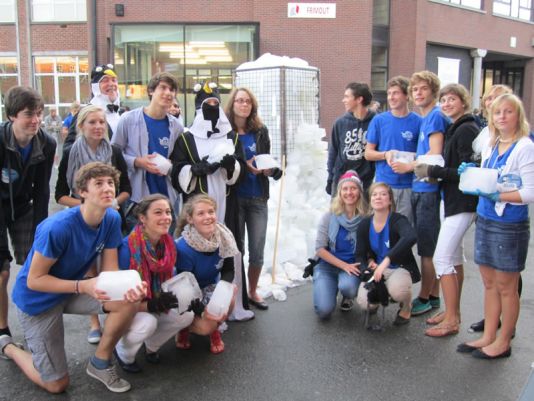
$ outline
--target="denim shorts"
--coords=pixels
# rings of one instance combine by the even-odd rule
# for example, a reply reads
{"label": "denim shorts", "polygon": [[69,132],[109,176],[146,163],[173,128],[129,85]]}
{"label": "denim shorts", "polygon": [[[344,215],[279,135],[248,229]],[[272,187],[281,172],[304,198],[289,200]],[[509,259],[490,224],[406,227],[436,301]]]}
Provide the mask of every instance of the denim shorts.
{"label": "denim shorts", "polygon": [[414,224],[417,236],[417,244],[419,256],[426,257],[433,257],[434,253],[436,247],[440,229],[440,218],[439,213],[440,197],[439,192],[412,192],[411,198]]}
{"label": "denim shorts", "polygon": [[495,221],[477,216],[475,235],[475,263],[488,266],[504,272],[520,272],[524,270],[528,249],[530,235],[529,224],[529,220],[519,223],[508,223]]}
{"label": "denim shorts", "polygon": [[246,198],[238,197],[239,209],[239,229],[241,234],[240,245],[242,250],[244,245],[245,225],[248,238],[248,256],[249,266],[257,268],[262,268],[264,261],[264,251],[266,239],[266,234],[268,218],[268,213],[267,200],[262,198]]}

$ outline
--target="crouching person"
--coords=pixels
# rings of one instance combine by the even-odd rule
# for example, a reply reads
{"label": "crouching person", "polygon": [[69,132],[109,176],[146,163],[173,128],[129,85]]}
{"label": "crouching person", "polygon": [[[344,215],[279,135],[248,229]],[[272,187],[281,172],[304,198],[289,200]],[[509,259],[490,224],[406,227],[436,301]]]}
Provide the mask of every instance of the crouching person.
{"label": "crouching person", "polygon": [[79,171],[76,183],[83,204],[79,206],[64,210],[44,220],[37,228],[33,245],[14,285],[13,299],[29,350],[25,351],[7,335],[0,336],[0,351],[3,356],[13,360],[32,381],[51,393],[62,393],[69,384],[68,366],[64,344],[63,314],[83,314],[106,313],[107,317],[103,334],[94,356],[90,358],[86,371],[88,375],[102,382],[111,392],[124,392],[130,389],[130,384],[119,377],[111,362],[112,352],[117,342],[130,324],[146,291],[146,285],[129,291],[123,301],[110,301],[105,292],[96,289],[97,278],[83,280],[87,271],[95,262],[97,257],[101,257],[103,271],[116,270],[118,265],[117,249],[121,242],[121,217],[112,206],[120,174],[114,167],[97,162],[83,166]]}
{"label": "crouching person", "polygon": [[[137,352],[145,344],[145,358],[147,362],[156,364],[160,362],[159,348],[181,330],[187,328],[197,334],[205,335],[216,329],[217,323],[200,316],[204,308],[199,299],[188,299],[184,304],[184,297],[180,297],[180,306],[177,298],[173,293],[162,290],[162,284],[173,276],[177,257],[176,243],[168,232],[172,222],[173,212],[169,198],[160,194],[153,194],[145,197],[137,205],[133,212],[137,219],[137,224],[130,234],[124,238],[123,243],[119,250],[119,264],[121,269],[130,269],[138,271],[142,279],[148,284],[147,295],[127,332],[123,336],[116,347],[115,355],[123,370],[132,373],[140,372],[141,368],[135,360]],[[192,287],[188,293],[195,293]]]}
{"label": "crouching person", "polygon": [[[370,186],[369,192],[372,215],[363,219],[358,228],[357,239],[356,261],[369,267],[373,272],[374,281],[378,283],[383,279],[389,295],[394,301],[399,302],[399,309],[393,324],[397,326],[409,323],[411,314],[412,283],[420,281],[420,273],[411,249],[416,241],[415,231],[405,216],[395,212],[394,198],[392,189],[385,183],[375,183]],[[359,289],[357,302],[363,309],[373,309],[379,307],[368,303],[368,294],[363,284]]]}

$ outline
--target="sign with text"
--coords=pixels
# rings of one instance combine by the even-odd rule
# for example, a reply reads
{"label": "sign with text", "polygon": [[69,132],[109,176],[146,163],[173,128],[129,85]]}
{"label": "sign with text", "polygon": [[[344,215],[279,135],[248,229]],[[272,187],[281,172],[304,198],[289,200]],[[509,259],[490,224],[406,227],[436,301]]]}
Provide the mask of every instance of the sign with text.
{"label": "sign with text", "polygon": [[336,3],[288,3],[288,18],[336,18]]}

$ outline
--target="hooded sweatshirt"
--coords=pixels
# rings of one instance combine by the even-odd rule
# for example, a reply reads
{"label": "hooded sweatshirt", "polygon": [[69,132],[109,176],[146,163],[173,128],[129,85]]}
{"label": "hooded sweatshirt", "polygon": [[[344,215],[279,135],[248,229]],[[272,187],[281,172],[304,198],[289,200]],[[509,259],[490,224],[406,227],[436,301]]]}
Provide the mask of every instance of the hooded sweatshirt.
{"label": "hooded sweatshirt", "polygon": [[355,117],[353,113],[347,112],[336,120],[333,127],[328,150],[328,180],[337,185],[340,176],[349,169],[356,171],[361,179],[364,183],[370,183],[374,176],[374,163],[367,161],[364,157],[365,148],[367,143],[367,131],[370,123],[375,113],[369,110],[365,117],[361,120]]}

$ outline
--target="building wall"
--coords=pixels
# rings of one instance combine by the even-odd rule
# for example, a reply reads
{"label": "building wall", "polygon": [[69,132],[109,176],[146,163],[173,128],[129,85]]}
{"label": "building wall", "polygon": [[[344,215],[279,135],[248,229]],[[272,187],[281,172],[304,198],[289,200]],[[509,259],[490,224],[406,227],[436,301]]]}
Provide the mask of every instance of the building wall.
{"label": "building wall", "polygon": [[[489,52],[509,55],[524,59],[531,58],[526,62],[524,82],[523,98],[530,121],[534,121],[534,48],[531,42],[534,37],[534,24],[496,16],[491,13],[492,1],[484,1],[487,11],[476,11],[427,0],[405,0],[399,1],[391,0],[390,76],[401,74],[409,76],[415,71],[430,68],[431,64],[427,64],[426,48],[428,44],[456,47],[469,50],[478,48],[485,49]],[[510,36],[515,36],[517,40],[517,48],[510,47]]]}
{"label": "building wall", "polygon": [[438,71],[438,57],[445,57],[460,60],[459,83],[463,85],[467,88],[470,88],[472,79],[473,60],[468,49],[456,48],[456,47],[432,45],[428,44],[426,52],[426,68],[432,71]]}
{"label": "building wall", "polygon": [[340,0],[336,2],[337,12],[337,19],[287,19],[287,0],[223,0],[214,2],[209,0],[183,0],[178,3],[166,0],[154,0],[148,8],[145,1],[133,0],[125,2],[125,17],[115,17],[114,3],[103,0],[97,0],[98,62],[107,62],[110,55],[110,49],[105,45],[111,41],[111,27],[113,23],[142,22],[149,23],[158,22],[165,23],[259,22],[260,28],[259,55],[269,52],[276,55],[302,58],[321,70],[321,107],[320,124],[329,130],[335,118],[344,112],[341,100],[345,85],[351,81],[360,81],[369,82],[371,65],[372,15],[372,1]]}

